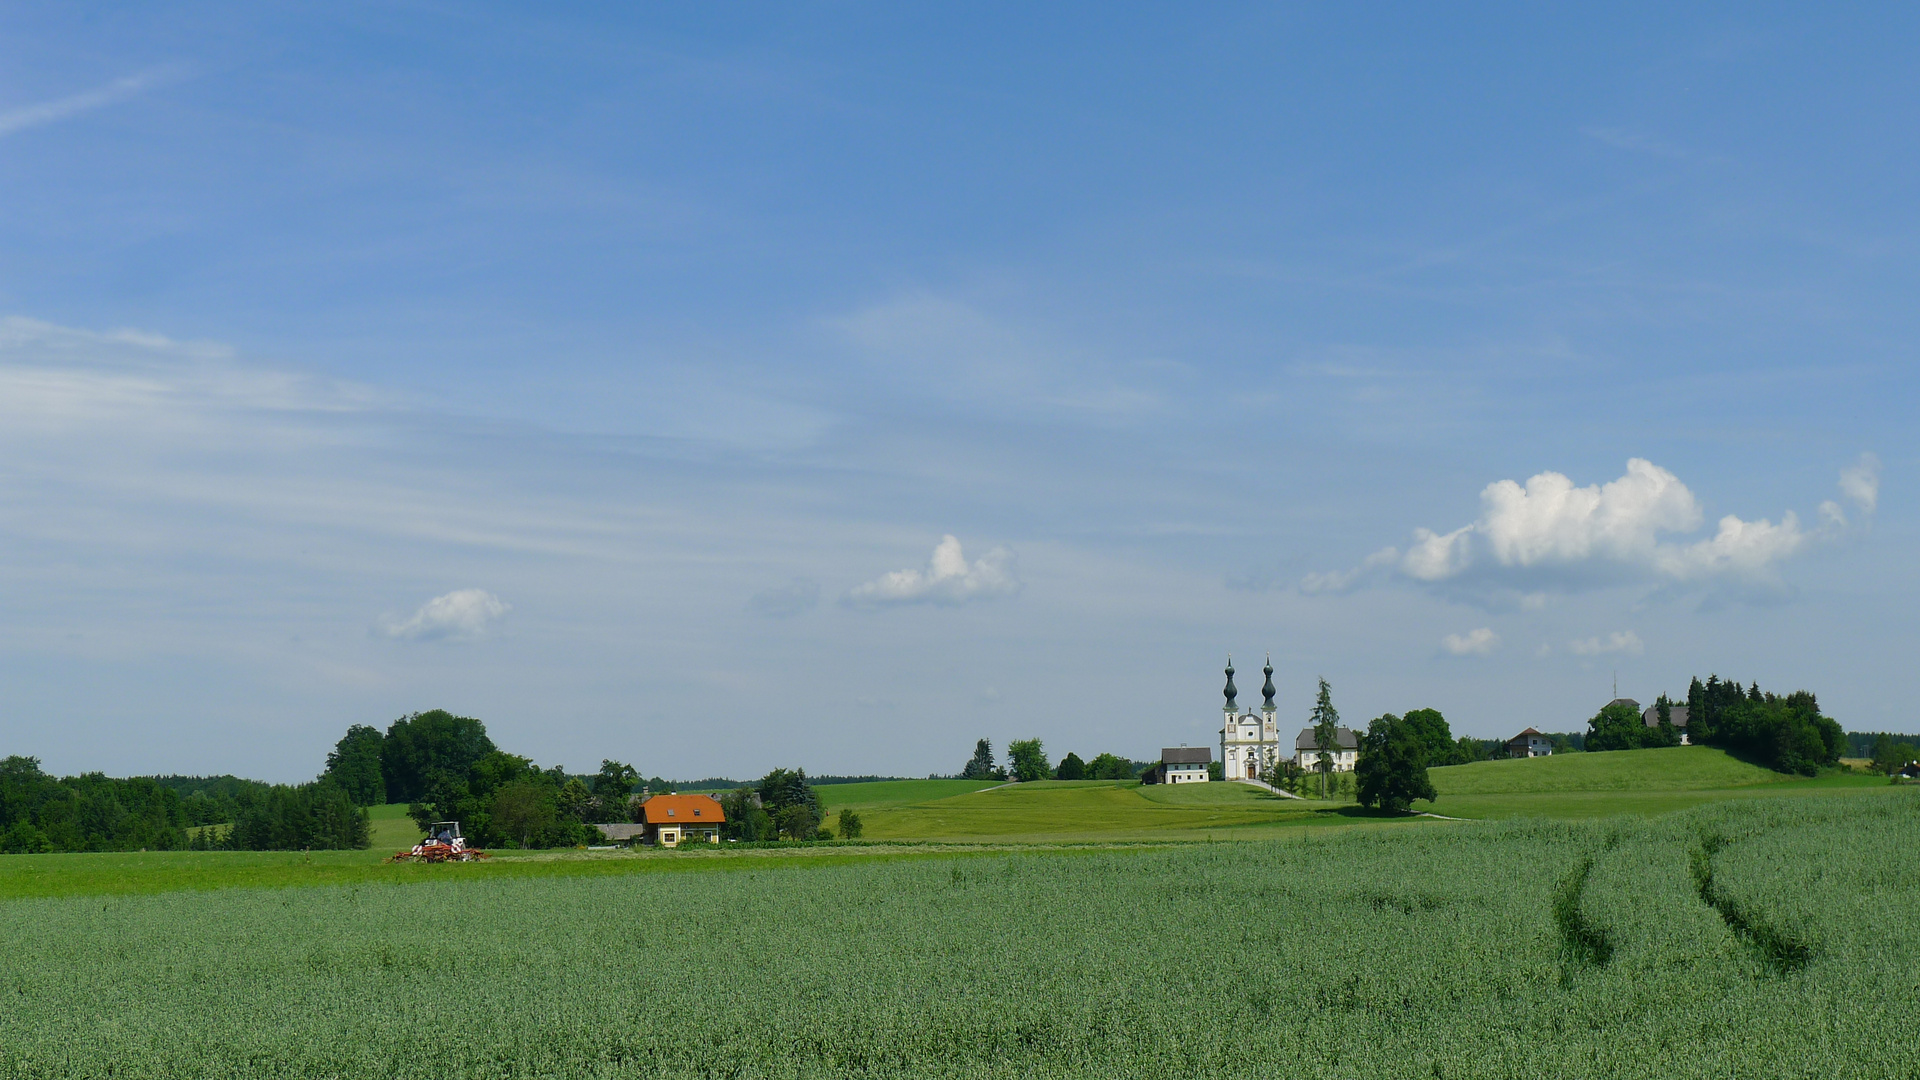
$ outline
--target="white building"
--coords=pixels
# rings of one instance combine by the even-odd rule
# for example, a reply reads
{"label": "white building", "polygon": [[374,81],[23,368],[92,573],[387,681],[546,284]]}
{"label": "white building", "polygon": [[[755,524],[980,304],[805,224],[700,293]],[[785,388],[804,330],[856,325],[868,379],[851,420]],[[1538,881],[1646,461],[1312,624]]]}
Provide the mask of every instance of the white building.
{"label": "white building", "polygon": [[1180,747],[1176,748],[1163,748],[1160,763],[1142,777],[1142,782],[1148,784],[1165,783],[1170,784],[1208,782],[1211,751],[1205,747]]}
{"label": "white building", "polygon": [[1223,694],[1225,698],[1223,725],[1221,729],[1221,763],[1224,777],[1229,780],[1258,779],[1274,767],[1280,759],[1272,665],[1269,657],[1263,671],[1266,680],[1262,688],[1264,703],[1258,716],[1250,710],[1241,715],[1236,704],[1237,690],[1233,682],[1234,669],[1229,658],[1225,672],[1227,679]]}
{"label": "white building", "polygon": [[[1358,752],[1358,737],[1350,728],[1341,726],[1336,728],[1334,744],[1326,751],[1333,772],[1351,772],[1356,768]],[[1312,726],[1301,729],[1295,740],[1295,760],[1304,770],[1318,771],[1321,752]]]}

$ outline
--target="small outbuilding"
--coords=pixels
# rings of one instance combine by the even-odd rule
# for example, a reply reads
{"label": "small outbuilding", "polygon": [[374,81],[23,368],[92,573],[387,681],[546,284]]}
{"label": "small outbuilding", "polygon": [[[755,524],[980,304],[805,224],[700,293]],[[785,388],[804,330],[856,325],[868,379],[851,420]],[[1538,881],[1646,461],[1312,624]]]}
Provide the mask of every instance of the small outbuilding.
{"label": "small outbuilding", "polygon": [[1142,775],[1141,782],[1147,784],[1206,782],[1210,780],[1209,769],[1212,759],[1210,747],[1178,747],[1174,748],[1163,748],[1160,762]]}
{"label": "small outbuilding", "polygon": [[640,838],[643,843],[672,848],[684,842],[719,842],[721,828],[726,820],[723,808],[719,801],[708,795],[691,795],[670,794],[650,797],[641,804],[642,817]]}

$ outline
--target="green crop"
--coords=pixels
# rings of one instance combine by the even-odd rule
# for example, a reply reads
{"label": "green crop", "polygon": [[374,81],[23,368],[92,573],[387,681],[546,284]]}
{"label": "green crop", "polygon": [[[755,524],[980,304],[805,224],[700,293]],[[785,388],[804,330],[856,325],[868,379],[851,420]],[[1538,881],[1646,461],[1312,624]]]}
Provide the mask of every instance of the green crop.
{"label": "green crop", "polygon": [[866,862],[783,861],[724,873],[690,872],[0,901],[0,1077],[897,1077],[1906,1077],[1915,1074],[1910,1037],[1920,1013],[1920,798],[1884,796],[1728,802],[1654,820],[1504,823],[1320,832],[1301,838],[1130,850],[1055,850]]}

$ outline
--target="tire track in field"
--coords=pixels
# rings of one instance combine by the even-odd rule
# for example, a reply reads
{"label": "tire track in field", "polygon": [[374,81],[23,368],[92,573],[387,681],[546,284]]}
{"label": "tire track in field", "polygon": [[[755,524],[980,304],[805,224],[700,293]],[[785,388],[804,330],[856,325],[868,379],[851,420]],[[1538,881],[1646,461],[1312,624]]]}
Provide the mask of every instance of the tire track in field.
{"label": "tire track in field", "polygon": [[1727,844],[1727,838],[1717,833],[1707,833],[1702,836],[1702,844],[1692,853],[1692,868],[1697,891],[1702,901],[1714,910],[1738,938],[1777,975],[1787,975],[1799,971],[1812,959],[1813,951],[1809,945],[1763,919],[1756,913],[1740,905],[1737,900],[1718,886],[1714,877],[1713,857]]}

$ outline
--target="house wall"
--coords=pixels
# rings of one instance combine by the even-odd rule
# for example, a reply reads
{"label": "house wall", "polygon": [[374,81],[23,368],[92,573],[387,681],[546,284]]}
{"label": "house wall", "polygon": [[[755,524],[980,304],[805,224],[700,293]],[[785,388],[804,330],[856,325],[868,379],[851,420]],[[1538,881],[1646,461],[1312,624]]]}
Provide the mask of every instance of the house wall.
{"label": "house wall", "polygon": [[1203,764],[1166,764],[1166,783],[1182,783],[1205,782],[1209,780],[1207,766]]}

